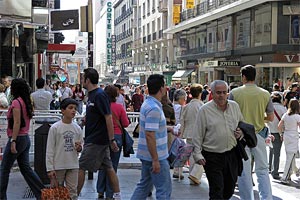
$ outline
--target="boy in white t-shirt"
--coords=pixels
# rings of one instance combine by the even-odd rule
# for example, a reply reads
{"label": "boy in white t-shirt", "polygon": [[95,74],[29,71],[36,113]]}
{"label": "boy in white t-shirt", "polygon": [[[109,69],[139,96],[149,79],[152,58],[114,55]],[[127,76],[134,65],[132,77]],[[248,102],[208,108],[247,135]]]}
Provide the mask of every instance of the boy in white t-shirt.
{"label": "boy in white t-shirt", "polygon": [[78,154],[82,149],[83,136],[81,128],[73,120],[76,113],[77,103],[74,99],[68,98],[62,101],[60,105],[63,116],[62,120],[57,122],[52,125],[49,131],[47,143],[46,156],[46,166],[47,172],[49,177],[52,181],[56,179],[59,185],[63,185],[64,183],[69,190],[71,198],[73,200],[78,198],[77,194],[78,174],[79,167]]}

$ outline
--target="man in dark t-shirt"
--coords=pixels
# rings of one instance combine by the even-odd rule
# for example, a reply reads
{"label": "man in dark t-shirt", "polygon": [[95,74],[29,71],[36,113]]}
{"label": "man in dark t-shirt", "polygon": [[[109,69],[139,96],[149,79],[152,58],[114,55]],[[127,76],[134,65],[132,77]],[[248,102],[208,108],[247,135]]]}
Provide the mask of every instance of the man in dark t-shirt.
{"label": "man in dark t-shirt", "polygon": [[284,98],[284,107],[285,105],[288,109],[288,105],[290,100],[295,98],[295,99],[299,100],[299,95],[297,91],[298,87],[298,83],[293,83],[291,87],[291,90],[288,92],[287,93]]}
{"label": "man in dark t-shirt", "polygon": [[88,90],[88,99],[86,111],[85,128],[85,140],[84,147],[79,160],[79,165],[78,186],[77,193],[80,194],[82,188],[85,180],[85,171],[94,172],[100,169],[105,169],[114,193],[113,196],[114,199],[121,199],[119,183],[117,176],[112,166],[110,155],[110,149],[115,152],[120,151],[114,138],[114,132],[111,112],[110,105],[107,94],[102,89],[98,87],[99,74],[95,69],[91,68],[84,69],[84,79],[83,84],[84,88]]}

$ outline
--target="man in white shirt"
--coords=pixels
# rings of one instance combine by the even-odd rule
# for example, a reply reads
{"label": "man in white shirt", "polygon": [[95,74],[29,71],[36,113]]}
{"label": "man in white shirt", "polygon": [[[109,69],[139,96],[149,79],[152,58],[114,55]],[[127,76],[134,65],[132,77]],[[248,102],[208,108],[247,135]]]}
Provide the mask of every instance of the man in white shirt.
{"label": "man in white shirt", "polygon": [[123,87],[121,88],[124,89],[124,93],[128,95],[130,94],[129,90],[130,92],[130,86],[129,88],[128,83],[125,83]]}
{"label": "man in white shirt", "polygon": [[63,82],[62,83],[62,87],[58,90],[60,90],[62,96],[61,97],[61,101],[67,98],[72,98],[73,93],[71,89],[68,87],[67,86],[67,82],[65,81]]}
{"label": "man in white shirt", "polygon": [[37,110],[50,110],[50,104],[52,100],[52,94],[44,89],[45,85],[45,81],[43,78],[39,78],[36,80],[36,84],[37,90],[31,94],[32,99],[33,101],[34,109]]}

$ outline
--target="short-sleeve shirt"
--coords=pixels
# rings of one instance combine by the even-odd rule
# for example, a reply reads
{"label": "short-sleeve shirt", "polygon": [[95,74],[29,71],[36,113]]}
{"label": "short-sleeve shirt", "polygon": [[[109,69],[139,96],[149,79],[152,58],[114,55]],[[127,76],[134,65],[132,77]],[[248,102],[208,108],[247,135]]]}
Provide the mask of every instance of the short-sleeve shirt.
{"label": "short-sleeve shirt", "polygon": [[85,137],[85,143],[91,143],[101,145],[108,145],[109,143],[108,133],[107,128],[105,117],[105,115],[110,115],[111,113],[110,105],[108,97],[106,93],[100,87],[89,92],[88,97],[86,112],[86,116]]}
{"label": "short-sleeve shirt", "polygon": [[155,98],[151,96],[149,96],[142,105],[140,113],[140,128],[138,145],[137,154],[137,158],[148,161],[152,161],[152,158],[148,149],[145,131],[151,131],[155,132],[156,144],[156,148],[159,160],[163,160],[168,157],[167,134],[166,120],[163,111],[161,103]]}
{"label": "short-sleeve shirt", "polygon": [[[24,118],[26,126],[20,129],[19,134],[17,134],[21,136],[23,135],[27,135],[29,131],[30,125],[30,119],[27,114],[26,106],[22,98],[20,97],[18,97],[18,100],[16,99],[13,100],[11,105],[8,110],[7,117],[9,118],[13,117],[13,108],[20,109],[20,113],[21,112],[21,108],[20,105],[21,103],[22,109],[22,117]],[[7,133],[8,137],[11,137],[13,132],[14,131],[7,126]],[[20,103],[18,102],[19,99]]]}

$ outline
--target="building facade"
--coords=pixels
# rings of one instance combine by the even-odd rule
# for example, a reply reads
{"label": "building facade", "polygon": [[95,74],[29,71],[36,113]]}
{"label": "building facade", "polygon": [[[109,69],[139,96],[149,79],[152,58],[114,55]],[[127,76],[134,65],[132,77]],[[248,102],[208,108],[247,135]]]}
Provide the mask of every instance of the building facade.
{"label": "building facade", "polygon": [[[299,43],[299,32],[300,4],[298,0],[282,1],[256,0],[209,0],[193,1],[194,5],[188,8],[190,0],[183,0],[180,5],[181,12],[180,17],[180,22],[169,27],[165,32],[169,34],[173,35],[174,50],[176,53],[176,60],[183,63],[185,69],[189,69],[189,65],[194,67],[197,81],[203,84],[207,84],[216,79],[222,79],[230,83],[241,81],[240,72],[240,67],[249,64],[254,65],[258,70],[257,83],[265,88],[269,89],[275,81],[286,87],[287,79],[291,81],[298,81],[300,71]],[[169,8],[174,9],[174,5],[169,3]]]}

